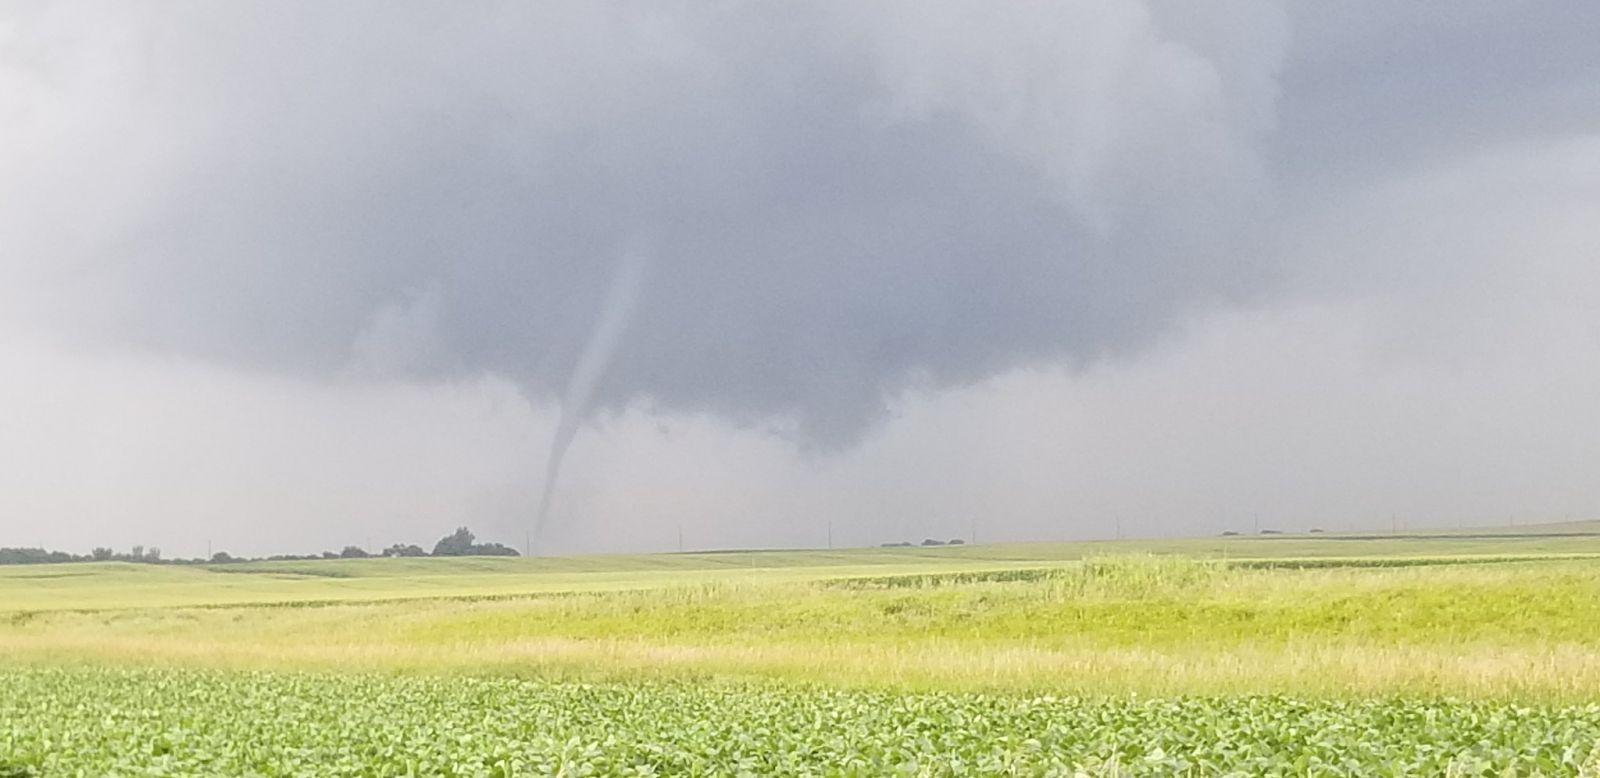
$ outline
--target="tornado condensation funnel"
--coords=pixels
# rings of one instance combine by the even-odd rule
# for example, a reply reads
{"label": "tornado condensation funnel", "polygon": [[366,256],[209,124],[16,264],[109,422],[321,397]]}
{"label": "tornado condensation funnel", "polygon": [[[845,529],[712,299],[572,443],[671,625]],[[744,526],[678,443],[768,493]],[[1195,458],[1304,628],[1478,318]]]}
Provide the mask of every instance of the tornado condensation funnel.
{"label": "tornado condensation funnel", "polygon": [[596,388],[612,360],[631,319],[641,292],[644,276],[652,254],[639,240],[625,249],[601,305],[598,319],[573,369],[562,397],[560,415],[548,454],[541,497],[538,505],[533,532],[534,553],[538,553],[564,458],[589,410]]}

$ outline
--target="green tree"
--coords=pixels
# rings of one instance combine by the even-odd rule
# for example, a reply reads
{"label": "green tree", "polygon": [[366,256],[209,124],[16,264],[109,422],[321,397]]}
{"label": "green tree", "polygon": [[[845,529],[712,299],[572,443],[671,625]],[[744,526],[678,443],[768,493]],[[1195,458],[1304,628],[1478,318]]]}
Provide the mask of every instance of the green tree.
{"label": "green tree", "polygon": [[466,527],[462,526],[452,533],[439,540],[431,553],[435,556],[464,556],[472,554],[476,536]]}

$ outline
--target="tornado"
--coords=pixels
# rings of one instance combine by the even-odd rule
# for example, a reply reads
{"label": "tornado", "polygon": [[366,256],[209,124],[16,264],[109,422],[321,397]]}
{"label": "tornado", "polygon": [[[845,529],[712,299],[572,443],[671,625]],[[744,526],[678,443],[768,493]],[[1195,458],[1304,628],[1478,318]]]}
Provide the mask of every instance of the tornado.
{"label": "tornado", "polygon": [[542,490],[533,528],[533,553],[538,555],[564,458],[590,408],[596,388],[613,358],[636,307],[650,254],[642,245],[634,245],[625,250],[602,303],[598,319],[574,367],[562,396],[560,414],[547,457]]}

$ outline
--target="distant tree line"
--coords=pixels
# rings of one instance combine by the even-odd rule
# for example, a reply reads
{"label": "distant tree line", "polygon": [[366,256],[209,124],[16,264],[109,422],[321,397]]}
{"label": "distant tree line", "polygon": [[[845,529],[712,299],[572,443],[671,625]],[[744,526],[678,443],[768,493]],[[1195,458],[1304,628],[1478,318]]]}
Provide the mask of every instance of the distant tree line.
{"label": "distant tree line", "polygon": [[101,561],[116,561],[150,563],[160,563],[173,560],[162,560],[160,548],[146,548],[142,546],[134,546],[128,553],[118,553],[109,548],[100,547],[94,548],[89,555],[81,555],[60,551],[48,551],[42,548],[10,547],[0,547],[0,564],[32,564]]}
{"label": "distant tree line", "polygon": [[69,563],[76,562],[114,561],[151,564],[197,565],[260,561],[295,561],[379,557],[409,557],[520,556],[516,550],[498,543],[478,543],[474,534],[464,526],[437,541],[431,553],[418,545],[397,543],[375,554],[355,545],[346,546],[340,552],[326,551],[317,554],[295,555],[276,555],[254,558],[236,557],[224,551],[218,551],[209,558],[163,558],[159,548],[135,546],[125,553],[104,547],[95,547],[87,556],[61,551],[48,551],[42,548],[0,547],[0,565]]}

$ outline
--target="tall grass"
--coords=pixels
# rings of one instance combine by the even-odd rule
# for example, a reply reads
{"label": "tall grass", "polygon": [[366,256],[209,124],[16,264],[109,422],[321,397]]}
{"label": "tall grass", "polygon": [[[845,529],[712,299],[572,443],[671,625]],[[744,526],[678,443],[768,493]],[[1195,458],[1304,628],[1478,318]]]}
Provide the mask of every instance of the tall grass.
{"label": "tall grass", "polygon": [[1228,574],[1227,563],[1215,560],[1202,560],[1179,556],[1145,554],[1092,556],[1083,560],[1079,565],[1055,571],[1047,580],[1056,596],[1066,598],[1100,597],[1105,598],[1144,598],[1174,596],[1214,585]]}
{"label": "tall grass", "polygon": [[144,608],[89,612],[39,611],[0,619],[0,661],[167,664],[555,675],[563,677],[736,675],[924,688],[1031,688],[1174,693],[1293,692],[1332,694],[1421,693],[1567,700],[1600,697],[1600,563],[1580,562],[1374,569],[1249,569],[1225,562],[1151,555],[1103,555],[1064,567],[808,581],[769,577],[677,583],[653,589],[472,600],[443,599],[302,607]]}
{"label": "tall grass", "polygon": [[1225,561],[1170,555],[1142,554],[1103,554],[1087,556],[1076,564],[983,571],[853,577],[825,583],[828,587],[858,590],[929,589],[988,583],[1028,583],[1037,585],[1032,591],[1049,599],[1088,598],[1139,598],[1179,592],[1215,582],[1229,569]]}

